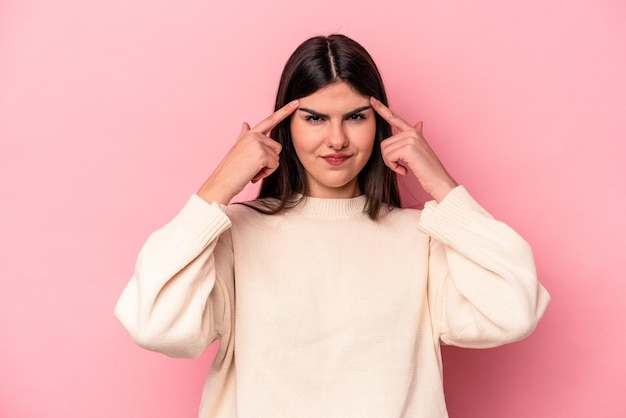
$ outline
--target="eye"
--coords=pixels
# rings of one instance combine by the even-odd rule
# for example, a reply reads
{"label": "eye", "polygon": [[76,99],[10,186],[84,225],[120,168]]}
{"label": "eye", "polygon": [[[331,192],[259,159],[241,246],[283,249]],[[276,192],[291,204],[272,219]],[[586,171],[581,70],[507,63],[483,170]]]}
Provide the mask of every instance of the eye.
{"label": "eye", "polygon": [[306,121],[312,123],[319,123],[323,121],[323,118],[319,116],[315,115],[309,115],[305,117],[305,119]]}
{"label": "eye", "polygon": [[363,120],[366,118],[364,114],[360,113],[354,113],[356,114],[352,114],[347,117],[347,120],[356,121]]}

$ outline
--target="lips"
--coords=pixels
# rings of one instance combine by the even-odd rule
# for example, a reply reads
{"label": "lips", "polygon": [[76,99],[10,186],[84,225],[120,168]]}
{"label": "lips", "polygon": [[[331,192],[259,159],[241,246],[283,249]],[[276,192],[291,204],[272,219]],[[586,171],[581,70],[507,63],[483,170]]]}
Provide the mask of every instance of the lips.
{"label": "lips", "polygon": [[329,154],[321,156],[328,164],[335,166],[343,164],[343,163],[353,156],[349,154],[337,153],[332,153],[334,154]]}

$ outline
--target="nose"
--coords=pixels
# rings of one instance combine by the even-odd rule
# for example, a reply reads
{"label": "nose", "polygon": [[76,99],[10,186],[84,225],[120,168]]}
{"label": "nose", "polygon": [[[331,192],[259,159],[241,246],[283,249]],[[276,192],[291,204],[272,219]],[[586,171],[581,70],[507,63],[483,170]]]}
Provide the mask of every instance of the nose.
{"label": "nose", "polygon": [[331,148],[337,151],[342,149],[348,146],[349,142],[348,136],[342,122],[336,123],[331,123],[329,127],[329,131],[327,135],[326,144]]}

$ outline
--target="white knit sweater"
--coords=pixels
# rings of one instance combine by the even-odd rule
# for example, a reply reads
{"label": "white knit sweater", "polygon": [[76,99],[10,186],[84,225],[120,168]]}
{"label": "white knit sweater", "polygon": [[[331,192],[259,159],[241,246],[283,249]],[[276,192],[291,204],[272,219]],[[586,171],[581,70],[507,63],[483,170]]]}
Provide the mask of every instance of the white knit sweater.
{"label": "white knit sweater", "polygon": [[179,357],[197,357],[214,339],[221,339],[220,349],[205,384],[199,417],[277,418],[281,417],[352,418],[446,417],[439,343],[470,347],[490,347],[522,339],[533,330],[548,304],[549,295],[537,281],[531,248],[517,233],[485,212],[460,185],[439,204],[428,202],[424,210],[395,209],[373,222],[363,211],[365,198],[341,199],[306,198],[304,204],[280,215],[264,215],[242,205],[210,205],[194,194],[173,221],[150,236],[140,253],[134,274],[117,303],[115,315],[137,343],[148,349]]}

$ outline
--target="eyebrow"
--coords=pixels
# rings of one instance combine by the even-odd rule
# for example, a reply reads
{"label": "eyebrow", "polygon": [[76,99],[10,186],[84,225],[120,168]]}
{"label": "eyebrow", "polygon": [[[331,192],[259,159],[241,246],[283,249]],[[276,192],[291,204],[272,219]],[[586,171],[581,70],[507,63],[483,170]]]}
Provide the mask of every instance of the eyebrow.
{"label": "eyebrow", "polygon": [[[329,118],[329,115],[324,114],[316,111],[315,110],[303,107],[299,107],[301,108],[297,109],[308,113],[314,116],[322,118]],[[370,105],[366,105],[355,109],[343,115],[344,117],[347,116],[359,113],[363,111],[371,108],[371,106]]]}

